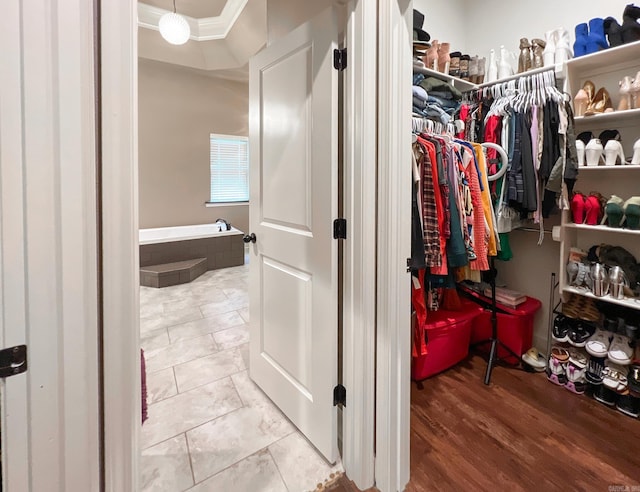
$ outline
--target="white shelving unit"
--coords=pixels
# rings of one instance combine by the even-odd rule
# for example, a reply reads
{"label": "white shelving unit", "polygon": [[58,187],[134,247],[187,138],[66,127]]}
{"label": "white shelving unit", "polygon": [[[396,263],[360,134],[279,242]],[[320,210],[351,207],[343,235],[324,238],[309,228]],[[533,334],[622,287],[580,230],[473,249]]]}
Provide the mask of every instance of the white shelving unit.
{"label": "white shelving unit", "polygon": [[[622,246],[640,260],[640,231],[598,225],[594,226],[572,223],[571,211],[565,211],[562,216],[560,280],[560,292],[565,293],[573,293],[633,309],[640,310],[640,299],[627,298],[620,300],[609,296],[597,297],[588,290],[568,285],[566,266],[571,248],[576,247],[587,251],[591,246],[603,243]],[[573,97],[588,79],[596,85],[596,91],[601,87],[605,87],[610,94],[614,108],[618,107],[620,99],[618,82],[626,75],[633,77],[640,71],[640,41],[570,60],[566,65],[568,91]],[[601,165],[580,167],[578,179],[574,189],[587,195],[593,191],[599,192],[607,198],[614,194],[624,199],[640,195],[640,166],[625,165],[607,166]],[[640,109],[631,109],[590,116],[575,118],[575,132],[592,131],[596,139],[601,131],[608,129],[616,129],[620,132],[626,157],[631,158],[635,141],[640,138]]]}
{"label": "white shelving unit", "polygon": [[459,78],[446,74],[427,68],[414,64],[413,67],[413,71],[416,73],[420,73],[424,75],[436,78],[447,82],[458,89],[462,92],[471,91],[469,90],[476,89],[477,85]]}

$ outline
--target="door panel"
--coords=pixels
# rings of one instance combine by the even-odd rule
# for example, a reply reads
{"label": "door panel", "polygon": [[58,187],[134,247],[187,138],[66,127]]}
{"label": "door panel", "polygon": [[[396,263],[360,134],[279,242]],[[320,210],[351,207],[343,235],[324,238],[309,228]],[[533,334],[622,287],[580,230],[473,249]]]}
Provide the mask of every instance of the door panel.
{"label": "door panel", "polygon": [[250,295],[251,313],[250,376],[330,462],[337,459],[336,409],[333,405],[333,389],[337,382],[337,268],[337,245],[332,236],[332,225],[337,213],[338,196],[337,181],[337,73],[333,67],[333,51],[337,46],[338,27],[334,12],[330,9],[259,53],[250,64],[251,226],[258,239],[252,247],[250,261]]}

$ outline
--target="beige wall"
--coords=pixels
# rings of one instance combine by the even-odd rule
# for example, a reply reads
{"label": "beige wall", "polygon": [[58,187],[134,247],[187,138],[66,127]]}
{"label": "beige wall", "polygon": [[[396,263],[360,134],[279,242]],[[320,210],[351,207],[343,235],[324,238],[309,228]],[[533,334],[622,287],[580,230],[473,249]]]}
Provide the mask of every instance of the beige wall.
{"label": "beige wall", "polygon": [[332,0],[301,1],[299,0],[267,0],[267,34],[268,44],[285,35],[293,30],[300,25],[309,20],[333,4],[339,2]]}
{"label": "beige wall", "polygon": [[207,208],[204,204],[209,198],[209,133],[216,133],[248,136],[248,84],[201,75],[175,66],[141,59],[139,65],[139,216],[140,228],[145,228],[210,223],[220,217],[225,218],[239,230],[249,231],[249,205]]}

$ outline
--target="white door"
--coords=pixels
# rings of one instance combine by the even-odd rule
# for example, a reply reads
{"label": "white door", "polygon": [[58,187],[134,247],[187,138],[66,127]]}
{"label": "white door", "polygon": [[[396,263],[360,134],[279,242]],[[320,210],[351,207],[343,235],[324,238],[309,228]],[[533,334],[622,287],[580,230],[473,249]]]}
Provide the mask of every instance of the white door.
{"label": "white door", "polygon": [[250,107],[251,201],[250,226],[257,239],[250,251],[250,376],[257,384],[330,462],[337,460],[337,440],[336,409],[333,405],[333,390],[337,383],[338,283],[337,241],[333,237],[333,220],[337,217],[338,195],[337,165],[338,151],[338,73],[333,67],[333,53],[337,45],[338,28],[335,13],[329,9],[256,55],[250,63]]}

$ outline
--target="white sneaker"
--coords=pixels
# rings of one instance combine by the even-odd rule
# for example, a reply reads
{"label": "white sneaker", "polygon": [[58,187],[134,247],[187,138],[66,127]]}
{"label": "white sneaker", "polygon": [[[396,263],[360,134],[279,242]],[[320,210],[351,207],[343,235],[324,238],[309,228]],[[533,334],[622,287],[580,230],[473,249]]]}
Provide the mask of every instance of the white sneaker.
{"label": "white sneaker", "polygon": [[587,341],[585,346],[585,350],[592,356],[601,358],[606,357],[610,346],[611,333],[606,331],[600,330],[598,329]]}
{"label": "white sneaker", "polygon": [[620,365],[629,365],[633,354],[633,350],[630,346],[628,337],[616,334],[614,336],[609,348],[607,355],[610,361]]}

